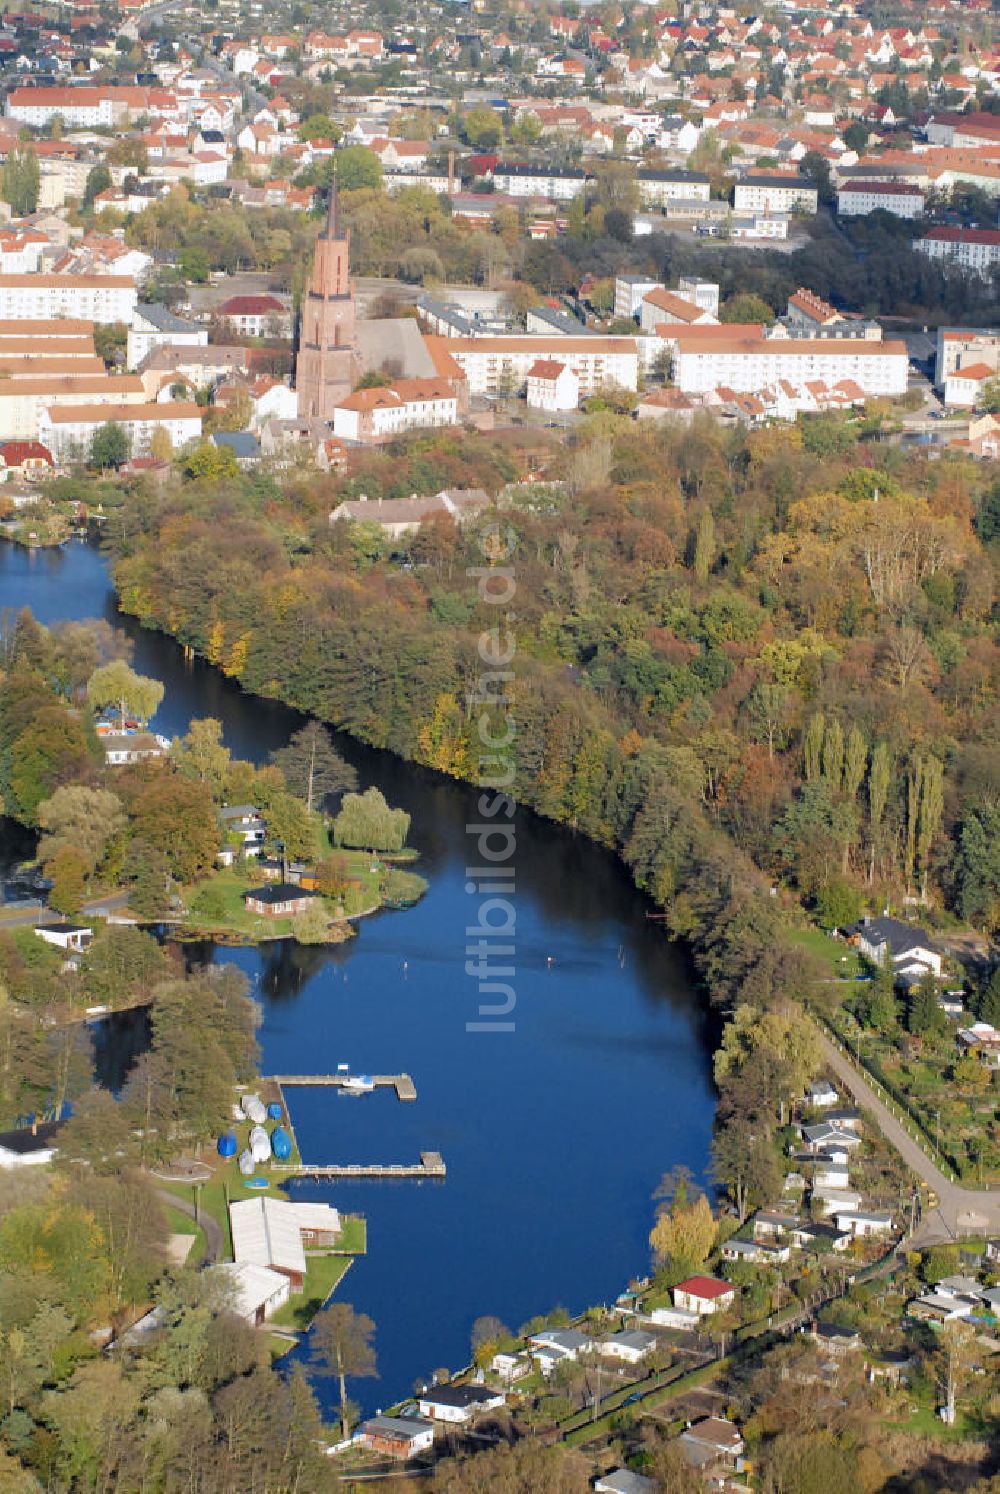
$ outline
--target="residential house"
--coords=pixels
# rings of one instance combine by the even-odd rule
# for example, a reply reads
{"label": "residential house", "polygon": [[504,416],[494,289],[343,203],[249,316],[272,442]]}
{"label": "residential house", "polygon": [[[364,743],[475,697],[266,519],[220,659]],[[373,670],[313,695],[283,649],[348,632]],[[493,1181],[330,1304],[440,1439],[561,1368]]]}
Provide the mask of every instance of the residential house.
{"label": "residential house", "polygon": [[554,413],[576,410],[579,403],[579,380],[569,364],[551,358],[536,360],[527,371],[526,400],[529,408]]}
{"label": "residential house", "polygon": [[837,1228],[848,1233],[855,1238],[862,1238],[890,1233],[893,1225],[892,1211],[858,1207],[854,1209],[839,1209],[834,1212],[834,1217]]}
{"label": "residential house", "polygon": [[507,1401],[504,1393],[476,1384],[434,1386],[418,1395],[418,1408],[420,1415],[434,1421],[459,1424],[468,1423],[479,1412],[502,1409]]}
{"label": "residential house", "polygon": [[379,1415],[366,1421],[356,1435],[359,1442],[373,1452],[402,1460],[410,1459],[432,1448],[434,1439],[434,1423],[419,1417],[398,1417]]}
{"label": "residential house", "polygon": [[252,889],[244,894],[244,902],[249,911],[260,916],[275,918],[290,917],[303,913],[320,894],[314,891],[289,883],[275,883]]}
{"label": "residential house", "polygon": [[620,1360],[630,1365],[638,1365],[656,1346],[657,1340],[654,1334],[637,1329],[620,1332],[599,1344],[599,1352],[603,1356]]}
{"label": "residential house", "polygon": [[728,1311],[734,1304],[737,1290],[726,1281],[701,1275],[696,1275],[681,1282],[673,1288],[673,1299],[675,1307],[694,1312],[702,1316]]}
{"label": "residential house", "polygon": [[224,806],[218,813],[226,836],[239,840],[241,852],[245,855],[257,855],[266,838],[266,824],[260,813],[252,803],[233,806]]}
{"label": "residential house", "polygon": [[839,1097],[838,1092],[832,1083],[826,1079],[820,1079],[810,1084],[806,1091],[805,1099],[806,1103],[817,1108],[826,1108],[836,1105]]}
{"label": "residential house", "polygon": [[405,534],[418,532],[422,524],[438,517],[446,517],[460,526],[482,513],[490,505],[489,495],[482,489],[447,489],[425,498],[414,496],[408,499],[344,500],[330,515],[329,522],[356,522],[377,524],[390,538],[397,539]]}
{"label": "residential house", "polygon": [[929,973],[937,977],[941,975],[942,959],[926,932],[917,926],[904,923],[890,917],[869,918],[845,932],[854,935],[860,954],[881,968],[892,966],[899,981],[914,982]]}
{"label": "residential house", "polygon": [[101,736],[101,743],[104,749],[107,763],[112,766],[130,765],[149,760],[164,757],[170,749],[170,741],[161,735],[142,731],[133,733],[125,732],[111,732]]}
{"label": "residential house", "polygon": [[574,1361],[582,1354],[590,1353],[595,1347],[594,1342],[587,1334],[575,1329],[542,1329],[528,1338],[528,1346],[543,1375],[548,1376],[558,1363],[569,1360]]}
{"label": "residential house", "polygon": [[276,297],[264,294],[258,295],[233,295],[218,307],[218,316],[229,323],[239,334],[252,337],[262,337],[267,336],[288,337],[290,328],[289,314],[285,307]]}
{"label": "residential house", "polygon": [[93,939],[93,928],[87,925],[64,923],[42,923],[34,925],[34,933],[46,943],[69,952],[81,952],[89,947]]}
{"label": "residential house", "polygon": [[714,1479],[720,1474],[741,1472],[743,1467],[744,1440],[737,1426],[726,1418],[710,1416],[689,1425],[677,1441],[688,1465],[701,1471],[704,1477]]}
{"label": "residential house", "polygon": [[625,1468],[618,1468],[597,1478],[592,1486],[596,1494],[654,1494],[656,1486],[650,1478]]}

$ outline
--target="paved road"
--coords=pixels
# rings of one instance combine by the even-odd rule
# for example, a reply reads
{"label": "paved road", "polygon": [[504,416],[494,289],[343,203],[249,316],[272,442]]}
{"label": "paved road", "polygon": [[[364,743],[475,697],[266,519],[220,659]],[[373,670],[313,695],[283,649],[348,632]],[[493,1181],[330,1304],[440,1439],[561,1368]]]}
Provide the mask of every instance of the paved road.
{"label": "paved road", "polygon": [[[49,920],[56,922],[60,922],[62,917],[40,903],[32,903],[21,911],[8,914],[0,908],[0,928],[6,928],[22,926],[33,926],[38,923]],[[128,891],[119,891],[87,902],[82,905],[79,917],[104,917],[125,907],[128,900]]]}
{"label": "paved road", "polygon": [[[223,1258],[225,1254],[223,1247],[222,1232],[218,1222],[202,1207],[197,1222],[204,1232],[206,1244],[204,1263],[214,1263]],[[195,1216],[195,1208],[193,1203],[167,1189],[158,1189],[158,1195],[162,1203],[179,1211],[194,1220]]]}
{"label": "paved road", "polygon": [[926,1213],[911,1241],[918,1246],[953,1237],[962,1233],[1000,1231],[1000,1192],[970,1190],[955,1183],[935,1165],[907,1128],[878,1096],[869,1081],[845,1054],[822,1030],[818,1029],[820,1043],[829,1066],[859,1105],[872,1113],[883,1135],[894,1146],[913,1173],[921,1179],[939,1196],[939,1207]]}

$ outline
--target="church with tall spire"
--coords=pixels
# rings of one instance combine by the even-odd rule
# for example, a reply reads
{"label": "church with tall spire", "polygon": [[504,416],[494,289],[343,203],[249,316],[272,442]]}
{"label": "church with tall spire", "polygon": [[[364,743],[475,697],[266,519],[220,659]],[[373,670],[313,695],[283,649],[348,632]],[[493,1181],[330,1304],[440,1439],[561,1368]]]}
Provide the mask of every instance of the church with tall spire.
{"label": "church with tall spire", "polygon": [[335,404],[354,389],[361,372],[356,337],[356,309],[349,265],[349,239],[347,231],[341,229],[338,191],[335,179],[332,184],[326,224],[317,241],[311,277],[302,307],[299,348],[296,367],[297,406],[299,418],[332,419]]}

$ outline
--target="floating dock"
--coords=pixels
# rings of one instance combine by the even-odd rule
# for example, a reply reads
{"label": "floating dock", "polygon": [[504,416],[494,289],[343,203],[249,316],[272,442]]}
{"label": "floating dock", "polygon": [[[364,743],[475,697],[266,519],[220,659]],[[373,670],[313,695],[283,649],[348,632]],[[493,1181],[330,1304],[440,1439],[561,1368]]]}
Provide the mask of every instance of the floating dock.
{"label": "floating dock", "polygon": [[[273,1075],[266,1081],[282,1089],[290,1086],[305,1087],[330,1087],[345,1088],[347,1079],[359,1077],[344,1074],[315,1075]],[[373,1085],[377,1088],[394,1088],[400,1101],[416,1101],[417,1093],[413,1080],[407,1072],[393,1075],[377,1075],[369,1076]]]}
{"label": "floating dock", "polygon": [[436,1151],[421,1152],[419,1164],[350,1164],[336,1165],[286,1164],[272,1164],[271,1172],[281,1172],[298,1177],[320,1180],[345,1179],[420,1179],[424,1178],[443,1179],[446,1175],[446,1167],[440,1153]]}

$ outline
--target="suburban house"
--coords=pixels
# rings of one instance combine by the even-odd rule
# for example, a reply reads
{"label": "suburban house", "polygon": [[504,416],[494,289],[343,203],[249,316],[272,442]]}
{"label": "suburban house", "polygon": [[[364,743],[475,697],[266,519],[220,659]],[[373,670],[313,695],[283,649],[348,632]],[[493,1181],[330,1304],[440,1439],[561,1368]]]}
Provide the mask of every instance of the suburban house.
{"label": "suburban house", "polygon": [[409,1459],[432,1448],[434,1438],[434,1424],[420,1417],[397,1417],[380,1415],[366,1421],[356,1435],[359,1442],[371,1451],[399,1459]]}
{"label": "suburban house", "polygon": [[844,933],[856,936],[857,948],[863,956],[879,967],[893,966],[898,980],[902,982],[915,982],[928,973],[940,977],[942,966],[941,954],[934,948],[929,936],[920,928],[889,917],[867,918]]}
{"label": "suburban house", "polygon": [[551,412],[562,412],[575,410],[579,402],[579,382],[575,373],[569,365],[552,358],[536,360],[527,372],[526,396],[528,407]]}
{"label": "suburban house", "polygon": [[460,526],[485,511],[491,500],[483,489],[445,489],[436,494],[425,497],[413,496],[401,499],[346,500],[330,513],[329,522],[363,522],[376,524],[393,540],[407,534],[417,532],[424,523],[439,517],[448,518]]}
{"label": "suburban house", "polygon": [[695,1312],[701,1316],[728,1311],[735,1302],[736,1290],[729,1282],[697,1274],[673,1287],[673,1298],[675,1307]]}
{"label": "suburban house", "polygon": [[808,1087],[805,1097],[806,1103],[818,1108],[825,1108],[835,1105],[838,1100],[838,1092],[829,1080],[823,1079],[812,1082]]}
{"label": "suburban house", "polygon": [[599,1351],[603,1356],[620,1360],[631,1365],[639,1364],[656,1346],[657,1340],[653,1334],[639,1329],[619,1332],[599,1345]]}
{"label": "suburban house", "polygon": [[418,1396],[418,1409],[421,1415],[435,1421],[454,1423],[468,1423],[478,1412],[502,1409],[506,1401],[504,1393],[482,1385],[472,1384],[434,1386]]}
{"label": "suburban house", "polygon": [[333,1206],[320,1203],[292,1202],[265,1196],[231,1202],[229,1208],[234,1262],[265,1267],[288,1278],[291,1291],[301,1291],[306,1273],[305,1248],[320,1248],[335,1244],[341,1233],[340,1216]]}
{"label": "suburban house", "polygon": [[224,1273],[230,1283],[232,1311],[252,1326],[259,1326],[288,1301],[291,1289],[289,1275],[245,1260],[240,1262],[224,1263],[213,1268],[218,1272]]}
{"label": "suburban house", "polygon": [[854,1238],[885,1234],[892,1230],[892,1211],[864,1208],[835,1210],[834,1217],[837,1229],[846,1232]]}
{"label": "suburban house", "polygon": [[35,924],[34,929],[35,934],[47,943],[67,951],[78,952],[85,950],[93,940],[93,929],[88,926],[64,923]]}
{"label": "suburban house", "polygon": [[31,1166],[46,1165],[56,1154],[52,1142],[60,1127],[60,1122],[35,1123],[28,1127],[0,1133],[0,1170],[13,1170]]}
{"label": "suburban house", "polygon": [[279,882],[252,889],[243,895],[248,910],[261,916],[275,918],[296,916],[306,910],[319,893],[291,883]]}
{"label": "suburban house", "polygon": [[723,1472],[741,1472],[744,1441],[737,1426],[726,1418],[710,1416],[689,1425],[679,1438],[680,1448],[688,1465],[701,1470],[706,1477]]}
{"label": "suburban house", "polygon": [[114,732],[102,735],[101,739],[107,763],[112,766],[129,765],[165,756],[171,744],[165,737],[149,732],[123,733]]}
{"label": "suburban house", "polygon": [[238,838],[243,842],[241,848],[244,855],[256,855],[266,836],[266,826],[263,818],[255,806],[248,804],[225,806],[218,812],[226,835]]}
{"label": "suburban house", "polygon": [[542,1373],[547,1376],[558,1363],[567,1360],[576,1360],[580,1354],[590,1352],[594,1346],[593,1340],[586,1334],[574,1329],[544,1329],[528,1338],[528,1346]]}
{"label": "suburban house", "polygon": [[593,1484],[593,1489],[599,1494],[654,1494],[655,1486],[652,1480],[641,1474],[624,1468],[618,1468],[599,1477]]}
{"label": "suburban house", "polygon": [[976,1053],[993,1068],[1000,1067],[1000,1032],[991,1024],[981,1021],[976,1021],[967,1027],[959,1029],[956,1035],[959,1046],[965,1051]]}
{"label": "suburban house", "polygon": [[518,1379],[523,1378],[531,1372],[532,1362],[529,1355],[522,1353],[513,1353],[501,1351],[494,1355],[490,1367],[493,1373],[499,1376],[508,1385]]}

